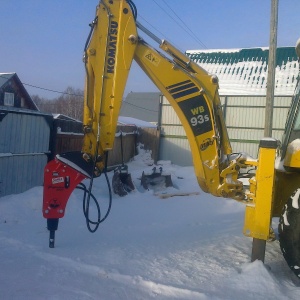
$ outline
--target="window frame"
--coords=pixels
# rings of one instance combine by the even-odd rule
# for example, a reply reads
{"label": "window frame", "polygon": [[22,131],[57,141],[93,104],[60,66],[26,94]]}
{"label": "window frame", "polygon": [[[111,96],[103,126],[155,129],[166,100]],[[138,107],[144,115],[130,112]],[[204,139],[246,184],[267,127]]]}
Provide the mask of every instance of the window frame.
{"label": "window frame", "polygon": [[14,95],[15,97],[14,93],[6,92],[4,92],[4,105],[7,106],[14,106],[15,99],[13,98],[15,98]]}

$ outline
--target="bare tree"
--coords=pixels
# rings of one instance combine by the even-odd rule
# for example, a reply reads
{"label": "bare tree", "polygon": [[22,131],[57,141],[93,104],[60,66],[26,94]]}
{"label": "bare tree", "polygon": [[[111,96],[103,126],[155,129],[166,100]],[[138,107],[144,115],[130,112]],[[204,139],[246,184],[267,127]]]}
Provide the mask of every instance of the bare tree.
{"label": "bare tree", "polygon": [[82,121],[83,119],[83,91],[79,89],[76,89],[72,87],[68,87],[63,93],[62,95],[58,97],[51,100],[46,98],[41,97],[37,95],[32,95],[31,97],[41,111],[51,113],[59,114],[63,114],[75,119]]}

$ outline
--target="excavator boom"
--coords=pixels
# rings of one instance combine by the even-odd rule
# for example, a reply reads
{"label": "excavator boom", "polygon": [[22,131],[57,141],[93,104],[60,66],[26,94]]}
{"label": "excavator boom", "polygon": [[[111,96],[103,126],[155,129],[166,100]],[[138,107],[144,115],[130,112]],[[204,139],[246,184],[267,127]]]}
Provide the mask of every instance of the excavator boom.
{"label": "excavator boom", "polygon": [[[131,0],[101,0],[97,8],[95,17],[91,25],[91,31],[84,50],[84,60],[86,75],[83,128],[84,138],[82,152],[60,154],[46,166],[43,209],[44,216],[48,221],[48,228],[53,239],[59,218],[63,216],[68,199],[73,189],[85,179],[90,179],[90,188],[84,192],[90,198],[93,178],[106,172],[107,155],[113,146],[117,123],[127,78],[134,59],[167,99],[177,114],[183,126],[190,145],[196,177],[202,190],[217,196],[227,197],[250,203],[245,228],[245,234],[257,238],[267,239],[269,232],[272,196],[274,176],[273,167],[267,168],[268,172],[258,172],[261,183],[268,177],[268,185],[260,184],[253,179],[249,190],[244,188],[243,183],[237,179],[241,168],[254,167],[264,170],[263,162],[252,159],[241,153],[233,154],[223,116],[218,90],[218,78],[207,72],[166,40],[161,40],[137,22],[136,8]],[[256,214],[256,199],[265,200],[259,207],[259,215],[263,225],[257,227],[252,224]],[[158,44],[158,49],[151,46],[138,35],[140,29]],[[275,152],[274,143],[271,142],[272,154],[264,154],[260,157],[273,157]],[[269,148],[270,143],[262,143]],[[120,171],[127,171],[125,167]]]}
{"label": "excavator boom", "polygon": [[[84,61],[86,73],[83,128],[84,136],[82,151],[60,154],[45,167],[45,180],[43,210],[44,217],[48,219],[48,230],[53,231],[57,227],[56,220],[63,217],[69,196],[76,186],[83,180],[89,178],[92,186],[93,178],[99,176],[105,171],[108,151],[113,147],[117,123],[127,79],[133,59],[135,60],[152,81],[166,97],[176,112],[186,132],[191,148],[196,177],[202,190],[214,195],[241,199],[245,197],[242,183],[237,180],[239,161],[230,155],[232,151],[222,113],[218,90],[218,80],[216,76],[209,74],[166,40],[161,40],[136,21],[136,10],[132,1],[120,0],[101,0],[96,10],[96,15],[91,25],[91,31],[86,43],[84,51]],[[138,35],[138,28],[145,33],[157,43],[161,51],[152,47]],[[50,220],[55,220],[53,227]]]}
{"label": "excavator boom", "polygon": [[[222,170],[228,167],[230,163],[228,156],[232,151],[223,118],[218,91],[218,79],[213,75],[209,74],[168,42],[160,39],[151,33],[135,20],[135,13],[130,5],[131,1],[101,1],[98,7],[92,35],[85,52],[85,63],[87,72],[85,102],[84,124],[85,132],[83,151],[85,157],[97,161],[96,165],[99,170],[104,169],[101,160],[105,153],[112,148],[123,94],[133,58],[153,82],[166,97],[176,112],[186,132],[191,147],[196,174],[199,184],[203,190],[217,196],[234,197],[241,197],[242,185],[236,180],[231,180],[231,186],[226,185],[226,179],[220,176]],[[142,30],[158,43],[160,48],[167,54],[163,54],[150,46],[138,36],[137,27]],[[231,178],[237,177],[230,174]]]}

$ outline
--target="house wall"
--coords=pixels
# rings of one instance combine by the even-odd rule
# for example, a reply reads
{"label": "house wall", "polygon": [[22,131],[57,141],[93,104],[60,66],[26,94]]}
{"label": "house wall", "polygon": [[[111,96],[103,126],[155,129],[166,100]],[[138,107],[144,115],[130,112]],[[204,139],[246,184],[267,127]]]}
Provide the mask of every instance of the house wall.
{"label": "house wall", "polygon": [[[226,124],[233,151],[234,152],[245,152],[254,157],[257,157],[258,146],[260,139],[264,137],[265,108],[266,100],[266,96],[222,96],[221,101]],[[193,164],[189,144],[184,130],[175,112],[168,102],[163,96],[161,107],[161,134],[159,159],[164,160],[171,160],[172,163],[184,166],[189,166]],[[280,140],[284,131],[285,123],[292,96],[275,96],[274,100],[273,123],[273,132],[272,136]]]}
{"label": "house wall", "polygon": [[[28,109],[36,111],[38,111],[38,109],[21,82],[16,73],[0,73],[0,106],[3,106],[9,109],[9,108],[13,107],[17,108]],[[4,105],[4,101],[5,93],[10,93],[14,95],[14,103],[11,107],[11,105]]]}
{"label": "house wall", "polygon": [[4,97],[5,93],[13,93],[14,95],[14,107],[20,108],[21,106],[21,98],[17,96],[15,89],[15,88],[14,84],[10,84],[0,90],[0,106],[4,106]]}
{"label": "house wall", "polygon": [[[19,89],[18,85],[12,80],[11,79],[10,84],[9,84],[0,90],[0,106],[3,106],[4,104],[4,96],[5,92],[14,94],[14,107],[19,108],[21,108],[32,109],[25,100],[25,95],[22,95],[22,93]],[[8,108],[10,107],[8,106],[7,106]]]}
{"label": "house wall", "polygon": [[47,162],[49,153],[49,146],[50,132],[52,124],[52,116],[39,113],[32,113],[1,108],[0,111],[0,197],[11,194],[20,193],[32,187],[43,184],[43,169]]}

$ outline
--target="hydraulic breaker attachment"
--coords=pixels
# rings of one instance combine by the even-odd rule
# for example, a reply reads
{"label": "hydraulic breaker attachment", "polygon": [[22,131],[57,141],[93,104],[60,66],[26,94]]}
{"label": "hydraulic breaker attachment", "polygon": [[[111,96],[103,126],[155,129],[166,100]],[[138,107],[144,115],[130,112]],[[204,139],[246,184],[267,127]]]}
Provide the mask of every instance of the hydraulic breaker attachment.
{"label": "hydraulic breaker attachment", "polygon": [[47,219],[47,228],[49,231],[49,248],[54,248],[55,242],[55,231],[57,230],[58,226],[59,219],[57,218],[51,218]]}
{"label": "hydraulic breaker attachment", "polygon": [[112,180],[112,182],[113,192],[118,195],[122,197],[125,196],[132,191],[135,190],[135,187],[131,177],[131,175],[128,171],[128,166],[126,165],[121,165],[114,170],[114,174]]}
{"label": "hydraulic breaker attachment", "polygon": [[55,232],[58,226],[58,220],[64,216],[67,203],[71,194],[78,184],[83,180],[89,178],[93,170],[93,164],[85,161],[82,157],[81,152],[70,152],[59,155],[47,164],[44,170],[44,183],[43,206],[43,215],[47,220],[47,228],[50,232],[49,241],[49,247],[53,249],[55,241]]}
{"label": "hydraulic breaker attachment", "polygon": [[160,188],[169,187],[173,187],[172,179],[170,174],[167,174],[163,172],[162,167],[161,167],[157,169],[155,166],[152,170],[152,173],[148,174],[147,175],[144,171],[142,174],[141,181],[141,185],[142,185],[144,189],[148,190],[152,188],[162,187]]}

